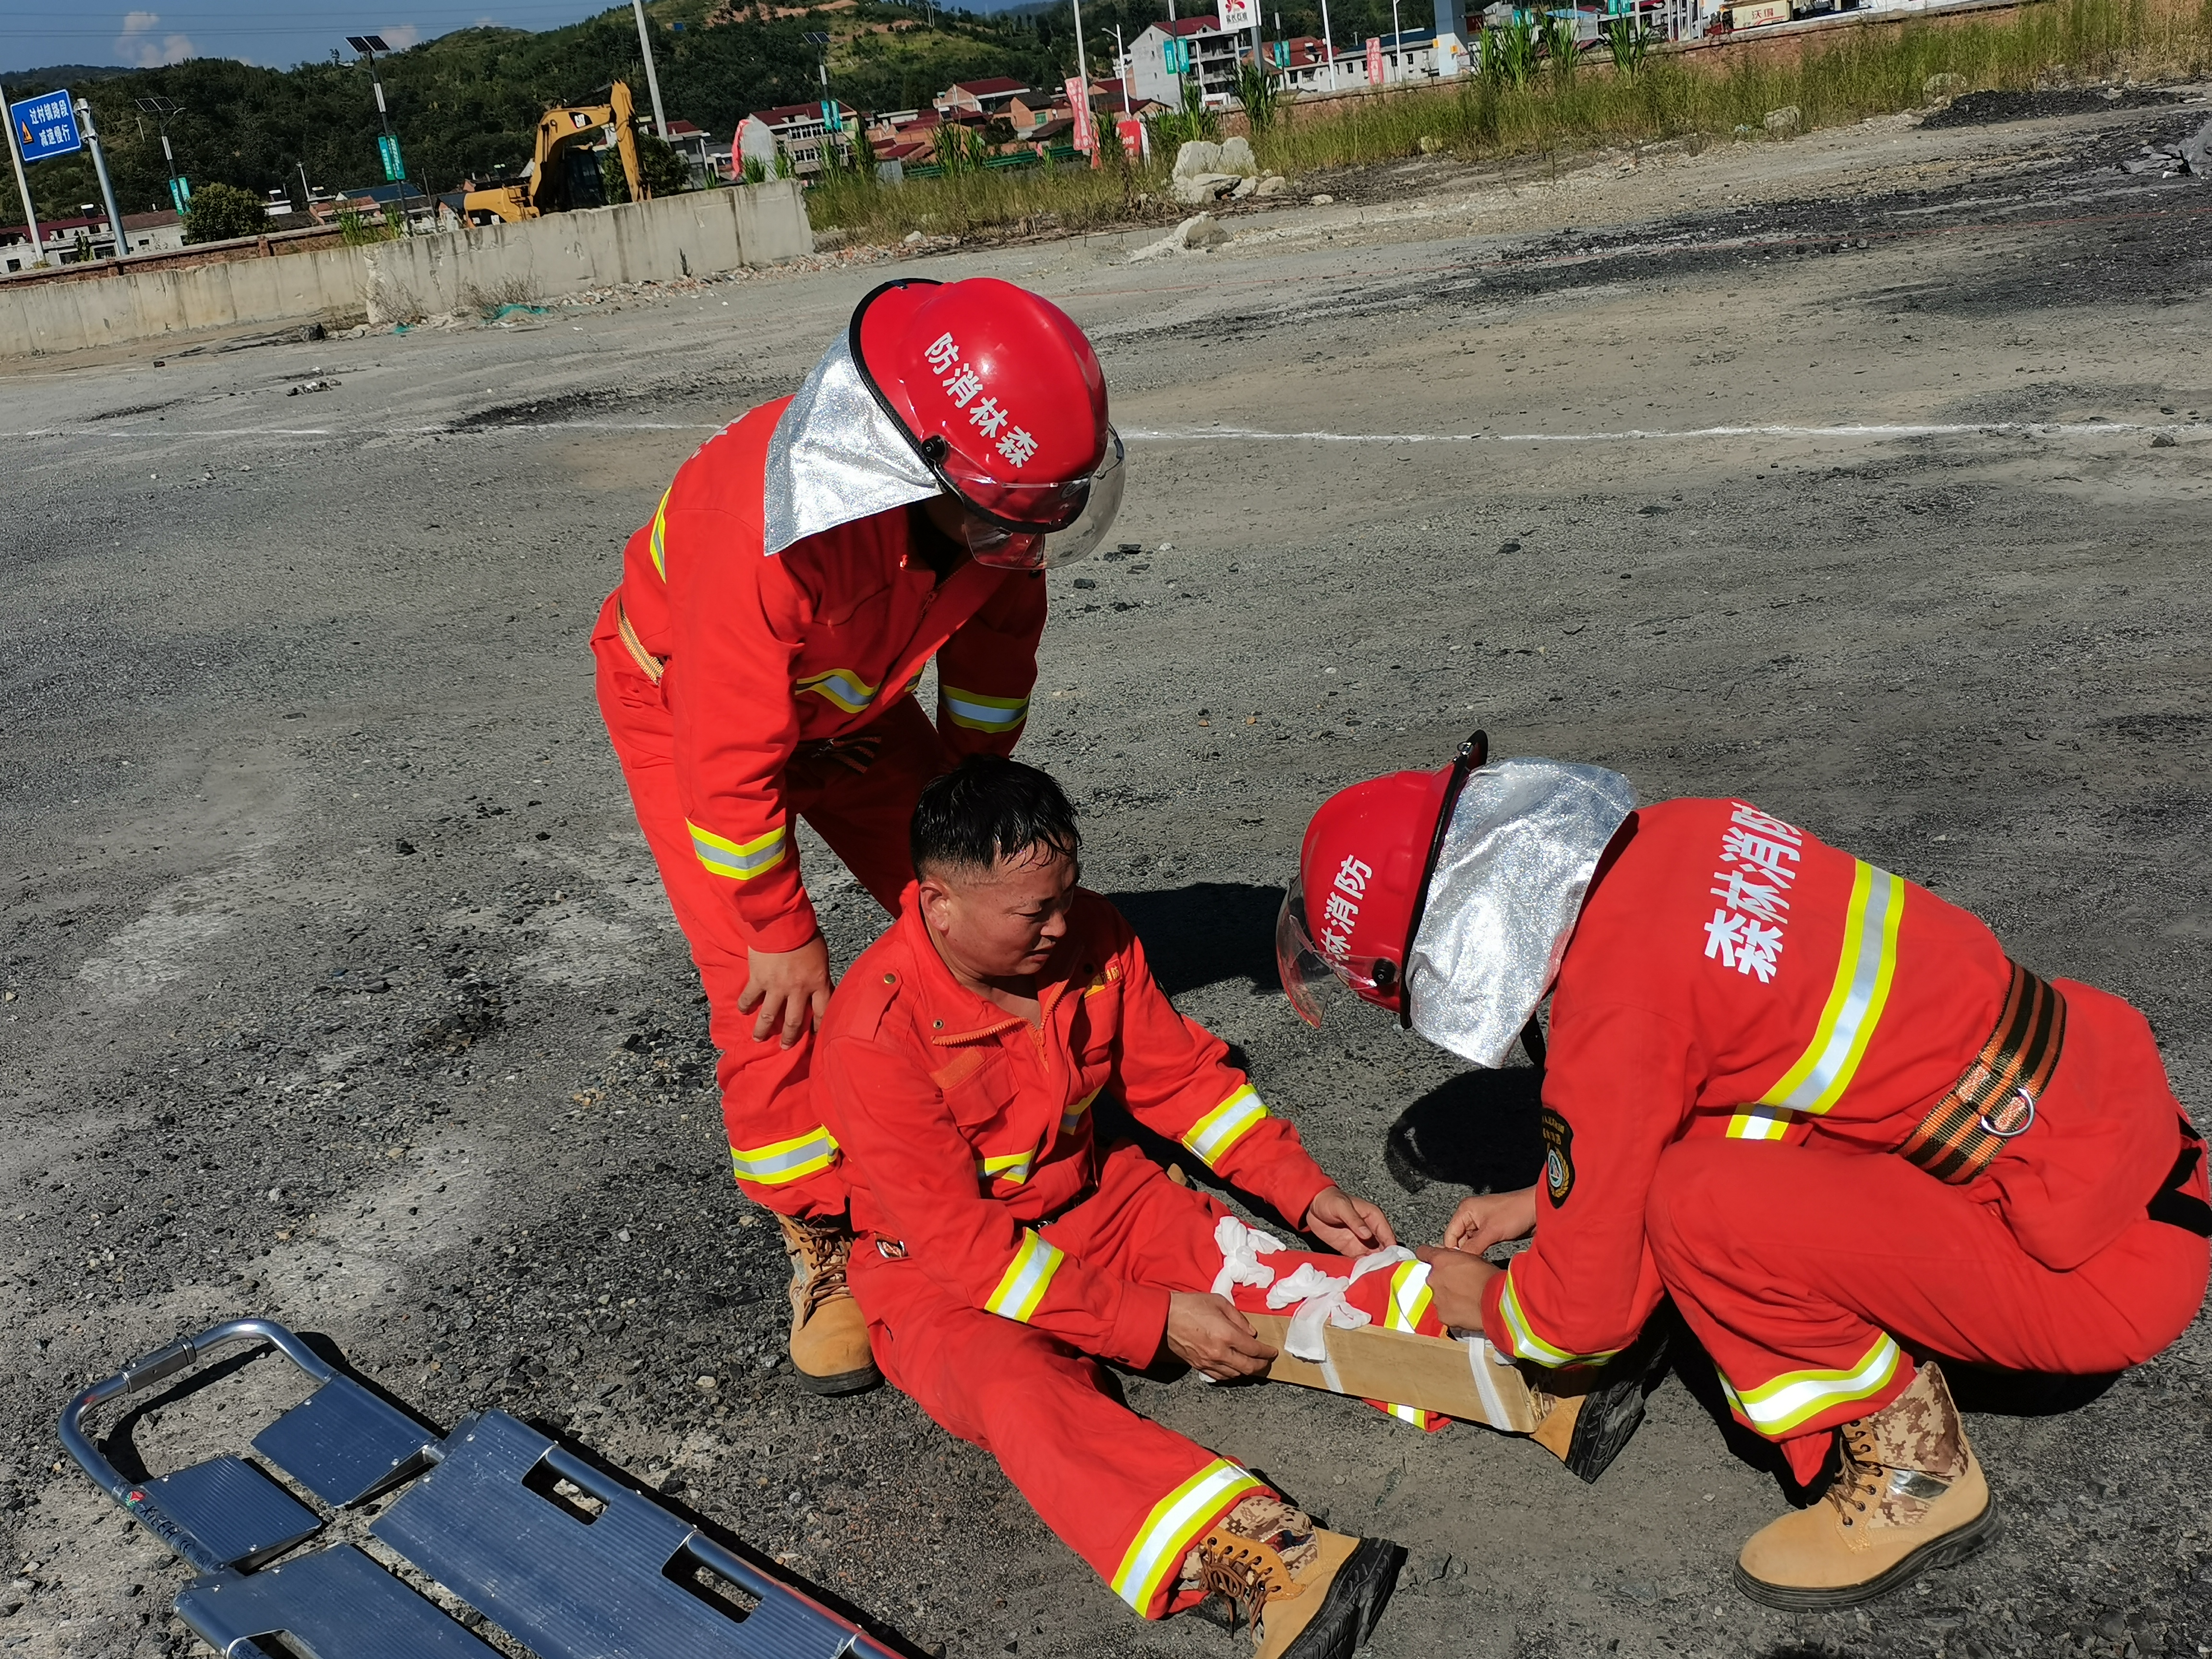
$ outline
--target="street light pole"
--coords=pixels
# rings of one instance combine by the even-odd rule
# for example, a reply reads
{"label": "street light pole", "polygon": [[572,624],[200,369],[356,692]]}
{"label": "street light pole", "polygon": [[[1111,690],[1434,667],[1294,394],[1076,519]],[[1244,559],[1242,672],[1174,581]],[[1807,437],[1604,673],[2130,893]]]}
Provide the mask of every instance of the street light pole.
{"label": "street light pole", "polygon": [[127,251],[127,234],[116,201],[101,143],[94,126],[92,107],[86,100],[76,100],[75,108],[80,132],[92,153],[98,180],[115,241],[115,257],[118,261]]}
{"label": "street light pole", "polygon": [[9,152],[30,237],[32,267],[42,266],[45,262],[42,238],[20,151],[16,143],[9,106],[3,86],[0,86],[0,120],[4,120],[8,129]]}
{"label": "street light pole", "polygon": [[[1080,0],[1071,0],[1073,14],[1075,39],[1079,64],[1079,80],[1081,86],[1085,115],[1091,116],[1090,90],[1080,13]],[[1092,158],[1095,166],[1099,152],[1095,128],[1095,120],[1088,120],[1079,126],[1079,131],[1088,126],[1092,133]]]}
{"label": "street light pole", "polygon": [[188,181],[185,190],[179,191],[177,167],[167,129],[168,121],[184,112],[183,106],[165,97],[155,96],[136,99],[139,110],[156,115],[167,167],[167,180],[173,207],[180,216],[187,205]]}
{"label": "street light pole", "polygon": [[643,0],[632,0],[640,40],[644,69],[658,136],[665,142],[668,130],[659,86]]}

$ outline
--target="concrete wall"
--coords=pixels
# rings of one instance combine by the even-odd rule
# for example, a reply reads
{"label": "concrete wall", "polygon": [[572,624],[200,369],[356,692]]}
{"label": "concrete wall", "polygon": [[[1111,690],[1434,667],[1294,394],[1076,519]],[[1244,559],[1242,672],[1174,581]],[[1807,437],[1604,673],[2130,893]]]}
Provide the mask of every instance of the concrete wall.
{"label": "concrete wall", "polygon": [[706,275],[810,253],[814,244],[800,190],[795,181],[778,180],[742,189],[725,189],[384,243],[168,270],[122,272],[96,280],[72,272],[65,281],[27,273],[0,281],[0,359],[70,351],[244,325],[368,321],[379,325],[500,301],[554,298],[614,283]]}

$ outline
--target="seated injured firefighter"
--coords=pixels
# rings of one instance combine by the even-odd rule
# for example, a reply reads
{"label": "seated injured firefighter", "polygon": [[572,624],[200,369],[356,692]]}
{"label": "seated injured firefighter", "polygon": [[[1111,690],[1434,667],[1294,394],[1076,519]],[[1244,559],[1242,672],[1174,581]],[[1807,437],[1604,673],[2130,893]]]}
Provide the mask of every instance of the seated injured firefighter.
{"label": "seated injured firefighter", "polygon": [[[1217,1380],[1261,1374],[1275,1355],[1237,1308],[1271,1281],[1344,1285],[1345,1256],[1380,1255],[1419,1271],[1377,1208],[1340,1190],[1305,1152],[1293,1127],[1267,1111],[1220,1041],[1178,1013],[1152,975],[1140,943],[1109,902],[1078,886],[1079,835],[1066,796],[1044,772],[995,757],[974,757],[924,791],[912,824],[915,870],[897,921],[845,975],[824,1020],[817,1054],[817,1099],[843,1152],[857,1233],[849,1277],[884,1375],[949,1431],[990,1451],[1043,1521],[1141,1615],[1155,1619],[1195,1607],[1255,1625],[1264,1659],[1340,1659],[1365,1639],[1404,1555],[1394,1544],[1326,1533],[1248,1470],[1128,1410],[1109,1391],[1098,1360],[1142,1369],[1171,1354]],[[1091,1111],[1103,1096],[1340,1254],[1289,1250],[1170,1176],[1128,1140],[1102,1146]],[[1379,1319],[1395,1275],[1377,1270],[1350,1287]]]}
{"label": "seated injured firefighter", "polygon": [[[742,1190],[779,1216],[793,1263],[791,1356],[800,1382],[819,1393],[845,1393],[879,1381],[844,1279],[849,1232],[836,1145],[813,1108],[808,1085],[814,1028],[832,987],[829,956],[799,868],[794,818],[804,817],[886,910],[910,878],[907,827],[921,785],[969,753],[1011,751],[1023,729],[1048,603],[1042,569],[1089,552],[1115,517],[1123,479],[1100,365],[1080,330],[1054,306],[1004,282],[907,280],[875,289],[793,396],[758,406],[698,449],[626,548],[623,583],[603,608],[592,638],[599,703],[643,830],[706,991],[732,1169]],[[934,726],[911,693],[933,658],[940,673]]]}
{"label": "seated injured firefighter", "polygon": [[[1480,733],[1446,769],[1385,776],[1340,792],[1311,820],[1279,928],[1278,955],[1292,1000],[1317,1025],[1328,999],[1359,997],[1477,1066],[1498,1066],[1523,1029],[1542,1069],[1540,1126],[1548,1152],[1538,1188],[1465,1200],[1428,1261],[1434,1307],[1503,1352],[1545,1368],[1583,1367],[1630,1348],[1665,1295],[1705,1347],[1736,1420],[1778,1445],[1798,1483],[1812,1486],[1839,1430],[1840,1468],[1819,1499],[1760,1529],[1741,1549],[1735,1582],[1753,1600],[1793,1610],[1853,1605],[1970,1554],[1994,1532],[1990,1494],[1936,1358],[2030,1373],[2111,1374],[2159,1354],[2190,1324],[2205,1292],[2211,1223],[2201,1139],[2174,1098],[2145,1018],[2112,994],[2027,971],[1974,915],[1741,799],[1677,799],[1638,808],[1627,781],[1600,768],[1517,759],[1485,765]],[[1479,1252],[1533,1231],[1533,1243],[1501,1271]],[[1553,997],[1547,1036],[1531,1018]]]}

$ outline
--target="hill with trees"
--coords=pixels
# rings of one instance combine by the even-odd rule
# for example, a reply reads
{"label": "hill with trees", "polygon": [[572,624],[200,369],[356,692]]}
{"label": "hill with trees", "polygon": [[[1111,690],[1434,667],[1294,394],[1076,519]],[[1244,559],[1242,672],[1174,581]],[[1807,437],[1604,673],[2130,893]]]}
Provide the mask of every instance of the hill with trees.
{"label": "hill with trees", "polygon": [[[749,111],[834,96],[864,112],[920,107],[953,81],[1006,75],[1040,88],[1058,84],[1076,69],[1073,24],[1066,3],[990,15],[885,0],[831,0],[812,6],[775,5],[770,0],[650,0],[647,8],[665,111],[724,137]],[[158,95],[185,106],[168,125],[179,169],[191,180],[299,193],[301,169],[316,189],[356,188],[382,181],[375,141],[379,127],[368,70],[338,48],[331,59],[278,70],[213,58],[148,70],[76,69],[11,77],[7,93],[16,100],[66,84],[93,105],[120,204],[126,214],[168,206],[160,132],[134,101]],[[547,107],[597,100],[614,79],[628,80],[642,111],[647,100],[634,15],[627,6],[543,33],[485,26],[457,31],[379,59],[391,116],[411,178],[434,191],[518,168],[531,156],[535,123]],[[1167,9],[1164,0],[1101,0],[1084,7],[1085,44],[1093,76],[1112,74],[1115,26],[1129,40]],[[32,185],[42,218],[64,216],[99,198],[89,156],[81,155],[32,167]],[[1389,27],[1389,0],[1344,0],[1331,15],[1343,37]],[[1286,33],[1318,31],[1318,6],[1281,6]],[[0,168],[0,222],[21,222],[12,176]],[[827,94],[821,82],[822,50],[805,39],[809,31],[829,33]],[[1412,27],[1427,21],[1415,0]]]}

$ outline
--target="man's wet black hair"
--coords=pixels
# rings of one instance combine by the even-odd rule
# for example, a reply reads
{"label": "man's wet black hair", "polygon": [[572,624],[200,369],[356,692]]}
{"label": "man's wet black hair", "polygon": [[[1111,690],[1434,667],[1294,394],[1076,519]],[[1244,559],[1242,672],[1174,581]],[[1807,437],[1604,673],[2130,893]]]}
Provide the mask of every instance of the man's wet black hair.
{"label": "man's wet black hair", "polygon": [[992,754],[969,756],[953,771],[933,779],[923,790],[911,822],[909,845],[915,871],[986,872],[1001,860],[1044,846],[1075,860],[1082,842],[1072,805],[1059,784],[1043,770]]}

